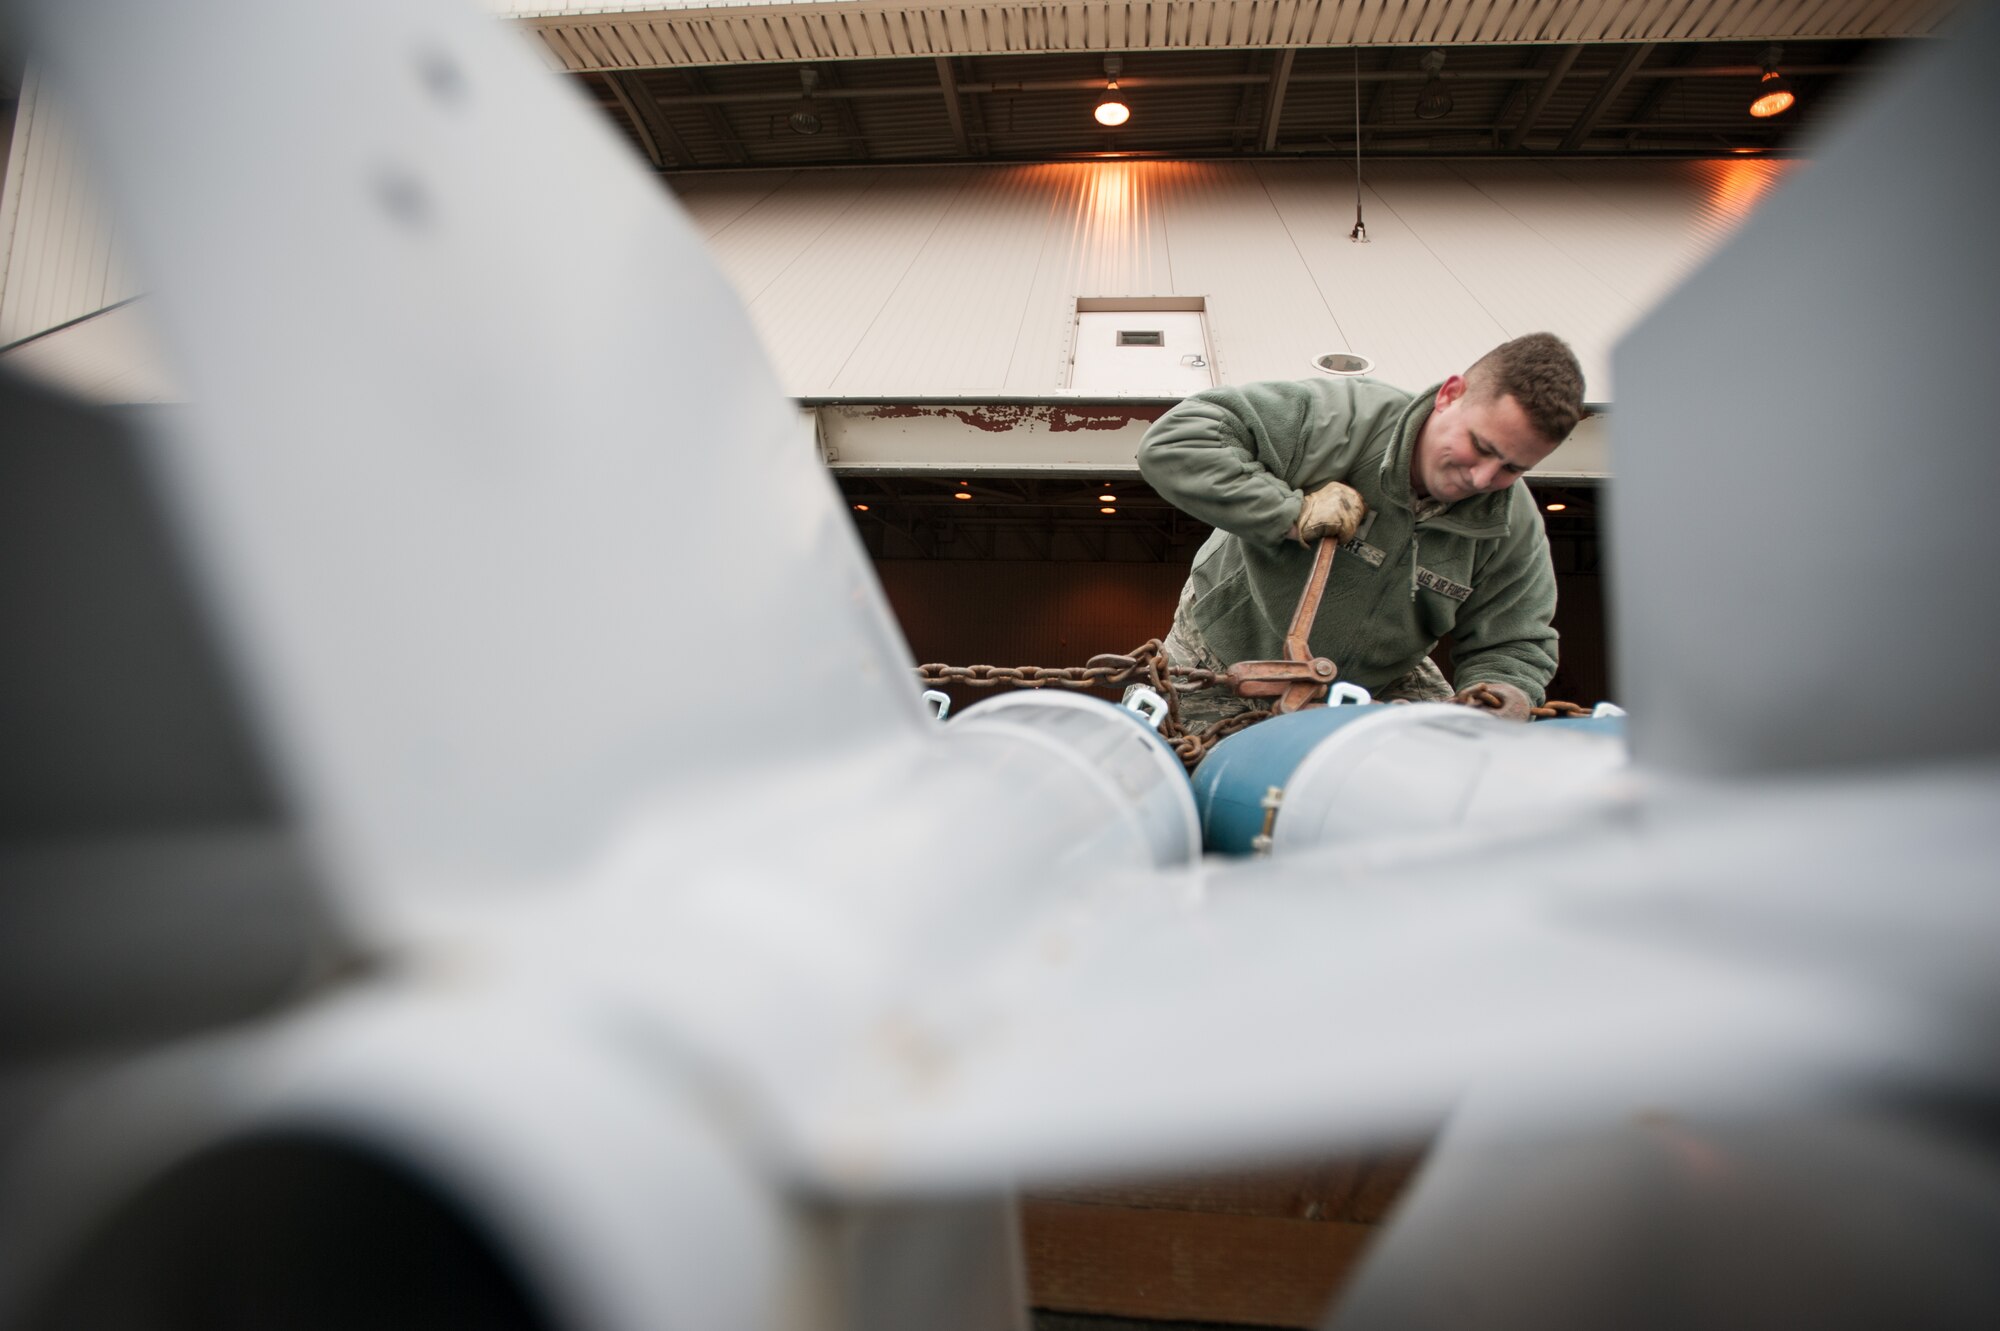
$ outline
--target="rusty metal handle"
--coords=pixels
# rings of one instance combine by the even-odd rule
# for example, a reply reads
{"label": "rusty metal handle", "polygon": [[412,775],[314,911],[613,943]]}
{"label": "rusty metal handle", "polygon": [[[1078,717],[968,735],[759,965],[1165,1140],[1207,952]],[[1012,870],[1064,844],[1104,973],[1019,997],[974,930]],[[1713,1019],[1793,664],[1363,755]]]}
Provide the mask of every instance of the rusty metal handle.
{"label": "rusty metal handle", "polygon": [[1311,628],[1323,596],[1338,543],[1335,537],[1329,535],[1320,537],[1311,573],[1302,592],[1284,641],[1286,659],[1303,662],[1314,660],[1308,641]]}
{"label": "rusty metal handle", "polygon": [[1336,677],[1337,667],[1331,659],[1313,656],[1308,640],[1329,576],[1337,544],[1335,537],[1322,536],[1315,554],[1314,562],[1284,640],[1283,660],[1237,662],[1222,674],[1222,682],[1240,697],[1275,697],[1274,712],[1289,713],[1316,704]]}

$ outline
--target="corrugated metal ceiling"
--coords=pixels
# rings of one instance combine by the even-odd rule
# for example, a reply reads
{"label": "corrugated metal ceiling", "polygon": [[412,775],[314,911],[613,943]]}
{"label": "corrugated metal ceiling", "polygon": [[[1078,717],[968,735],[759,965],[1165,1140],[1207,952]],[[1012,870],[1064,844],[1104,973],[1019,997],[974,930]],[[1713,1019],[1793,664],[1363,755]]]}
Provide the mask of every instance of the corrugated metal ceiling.
{"label": "corrugated metal ceiling", "polygon": [[[1786,42],[1782,64],[1799,92],[1799,105],[1773,122],[1747,113],[1764,47],[1756,43],[1561,47],[1478,46],[1447,49],[1443,77],[1455,104],[1443,118],[1423,121],[1415,114],[1425,52],[1406,48],[1131,52],[1123,55],[1120,85],[1133,116],[1117,130],[1102,129],[1090,117],[1105,82],[1104,56],[1082,53],[836,62],[740,64],[581,75],[613,121],[662,169],[1082,158],[1112,155],[1207,156],[1352,154],[1359,75],[1362,148],[1373,155],[1672,152],[1694,156],[1743,149],[1786,150],[1845,99],[1845,87],[1896,51],[1896,43]],[[818,134],[799,134],[787,123],[804,96],[802,72],[817,78]]]}
{"label": "corrugated metal ceiling", "polygon": [[561,66],[574,72],[738,63],[1014,54],[1048,51],[1138,51],[1336,46],[1672,42],[1905,37],[1927,35],[1955,8],[1955,0],[1769,0],[1756,4],[1711,0],[1669,5],[1658,0],[1360,0],[1138,0],[1134,2],[931,4],[880,3],[551,5],[533,0],[498,0],[498,8],[537,31]]}

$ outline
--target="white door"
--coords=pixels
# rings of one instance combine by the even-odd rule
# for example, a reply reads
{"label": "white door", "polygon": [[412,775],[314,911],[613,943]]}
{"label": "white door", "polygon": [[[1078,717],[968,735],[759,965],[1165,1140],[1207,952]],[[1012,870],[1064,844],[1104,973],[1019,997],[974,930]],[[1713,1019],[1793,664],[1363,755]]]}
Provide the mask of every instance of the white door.
{"label": "white door", "polygon": [[1181,396],[1215,385],[1205,338],[1204,317],[1200,311],[1085,311],[1077,314],[1070,388],[1074,391],[1112,395]]}

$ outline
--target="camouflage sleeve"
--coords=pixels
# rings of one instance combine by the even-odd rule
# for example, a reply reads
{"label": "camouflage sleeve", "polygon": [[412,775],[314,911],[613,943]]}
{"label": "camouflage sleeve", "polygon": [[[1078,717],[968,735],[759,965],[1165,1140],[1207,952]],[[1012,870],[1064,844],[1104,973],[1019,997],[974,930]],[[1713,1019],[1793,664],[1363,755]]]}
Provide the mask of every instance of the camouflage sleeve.
{"label": "camouflage sleeve", "polygon": [[1502,682],[1518,687],[1539,706],[1558,663],[1558,634],[1551,624],[1557,601],[1556,583],[1541,517],[1532,499],[1517,499],[1510,512],[1509,531],[1476,577],[1477,588],[1459,615],[1452,633],[1454,682],[1460,690],[1476,682]]}
{"label": "camouflage sleeve", "polygon": [[1348,385],[1335,381],[1275,381],[1199,394],[1175,406],[1149,428],[1139,448],[1138,463],[1145,480],[1182,511],[1234,535],[1269,545],[1280,544],[1299,517],[1302,499],[1295,474],[1305,453],[1307,431],[1335,431],[1343,438],[1352,432],[1353,408]]}

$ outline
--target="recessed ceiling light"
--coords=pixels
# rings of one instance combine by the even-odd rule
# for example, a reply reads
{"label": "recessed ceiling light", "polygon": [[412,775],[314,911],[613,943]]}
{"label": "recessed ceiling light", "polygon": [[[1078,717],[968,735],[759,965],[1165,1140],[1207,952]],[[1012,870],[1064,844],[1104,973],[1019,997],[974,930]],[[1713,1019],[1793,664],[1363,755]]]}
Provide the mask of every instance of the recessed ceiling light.
{"label": "recessed ceiling light", "polygon": [[1100,501],[1106,503],[1111,503],[1115,502],[1115,495],[1110,493],[1104,493],[1099,496]]}
{"label": "recessed ceiling light", "polygon": [[1550,512],[1560,512],[1567,510],[1567,504],[1560,502],[1553,502],[1546,505],[1546,510]]}
{"label": "recessed ceiling light", "polygon": [[1350,353],[1329,353],[1314,358],[1311,362],[1313,368],[1324,373],[1343,376],[1366,375],[1373,371],[1374,365],[1371,359],[1362,355]]}
{"label": "recessed ceiling light", "polygon": [[1104,507],[1100,509],[1101,514],[1114,515],[1117,510],[1112,507]]}
{"label": "recessed ceiling light", "polygon": [[970,500],[973,496],[968,492],[962,490],[955,493],[953,497],[959,500]]}
{"label": "recessed ceiling light", "polygon": [[869,511],[869,505],[862,503],[858,503],[852,506],[856,511],[865,512]]}

